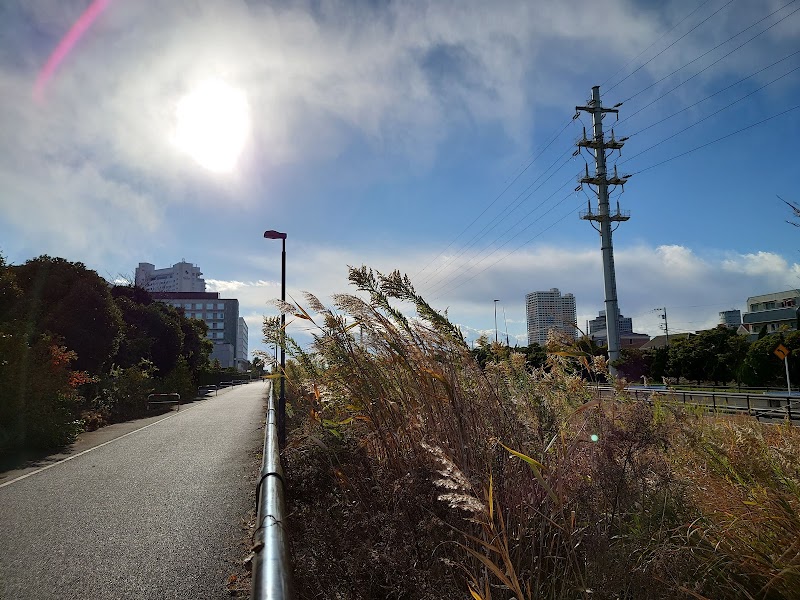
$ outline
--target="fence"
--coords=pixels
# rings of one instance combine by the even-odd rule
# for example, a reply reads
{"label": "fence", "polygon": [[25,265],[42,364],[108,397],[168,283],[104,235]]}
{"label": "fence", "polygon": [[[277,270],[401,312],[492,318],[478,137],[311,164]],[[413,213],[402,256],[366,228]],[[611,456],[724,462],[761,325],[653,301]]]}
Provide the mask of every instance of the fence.
{"label": "fence", "polygon": [[[787,419],[791,422],[800,419],[800,397],[790,395],[786,393],[781,394],[718,392],[711,392],[700,390],[677,390],[660,388],[652,389],[636,387],[629,387],[624,391],[635,399],[652,402],[655,396],[663,401],[702,407],[717,413],[736,414],[746,414],[759,419]],[[604,395],[609,395],[613,393],[612,388],[603,386],[598,389]]]}

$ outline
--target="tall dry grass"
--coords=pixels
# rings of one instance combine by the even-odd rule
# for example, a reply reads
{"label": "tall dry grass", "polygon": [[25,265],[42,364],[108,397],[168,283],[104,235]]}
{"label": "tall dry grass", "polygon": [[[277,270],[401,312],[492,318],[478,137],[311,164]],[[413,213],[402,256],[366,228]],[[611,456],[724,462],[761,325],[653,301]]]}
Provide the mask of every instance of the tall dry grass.
{"label": "tall dry grass", "polygon": [[[626,400],[602,401],[594,396],[591,379],[605,377],[605,362],[578,352],[563,340],[553,340],[545,369],[529,369],[522,355],[495,350],[496,359],[481,370],[456,327],[419,297],[407,277],[351,268],[350,280],[360,293],[335,295],[331,309],[307,293],[304,306],[283,303],[282,310],[317,327],[313,348],[305,350],[289,339],[286,346],[294,359],[287,373],[295,411],[308,417],[297,422],[287,454],[291,468],[314,454],[326,476],[314,475],[332,508],[343,497],[335,512],[343,531],[362,532],[361,544],[329,546],[352,553],[353,562],[364,562],[369,575],[357,574],[353,565],[340,565],[330,573],[347,573],[361,584],[349,596],[314,588],[329,597],[441,597],[441,590],[417,573],[425,569],[448,581],[461,581],[462,591],[477,600],[552,598],[792,598],[798,589],[797,465],[800,449],[795,431],[742,422],[724,422]],[[299,481],[298,495],[313,494],[314,483]],[[301,523],[307,538],[330,543],[311,534],[312,522]],[[323,557],[311,551],[318,572]],[[395,581],[401,576],[412,582],[404,587]]]}

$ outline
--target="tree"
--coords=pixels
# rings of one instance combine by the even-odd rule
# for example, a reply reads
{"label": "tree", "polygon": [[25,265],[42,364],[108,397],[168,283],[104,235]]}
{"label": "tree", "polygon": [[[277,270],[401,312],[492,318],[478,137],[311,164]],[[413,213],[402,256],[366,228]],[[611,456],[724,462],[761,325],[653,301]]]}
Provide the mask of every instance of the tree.
{"label": "tree", "polygon": [[620,351],[620,358],[615,366],[618,370],[619,376],[624,378],[631,382],[641,382],[643,376],[651,377],[651,372],[654,355],[651,351],[634,348],[622,348]]}
{"label": "tree", "polygon": [[744,382],[752,386],[782,386],[785,382],[785,369],[782,360],[775,355],[774,351],[780,343],[790,350],[788,361],[791,381],[800,382],[800,331],[790,331],[771,334],[752,343],[749,348],[744,363],[742,371]]}
{"label": "tree", "polygon": [[176,365],[183,349],[184,335],[181,320],[185,320],[175,309],[161,303],[140,304],[133,300],[125,293],[115,298],[125,324],[125,330],[115,358],[116,364],[124,368],[137,365],[142,359],[151,361],[160,376],[167,376]]}
{"label": "tree", "polygon": [[69,262],[62,258],[54,258],[44,255],[28,261],[24,265],[11,267],[17,284],[22,294],[14,305],[7,310],[6,318],[17,319],[27,324],[26,332],[31,341],[45,332],[56,336],[69,349],[76,353],[74,365],[77,370],[84,370],[98,375],[110,362],[117,349],[123,326],[120,313],[112,299],[107,283],[94,271],[88,269],[80,262]]}

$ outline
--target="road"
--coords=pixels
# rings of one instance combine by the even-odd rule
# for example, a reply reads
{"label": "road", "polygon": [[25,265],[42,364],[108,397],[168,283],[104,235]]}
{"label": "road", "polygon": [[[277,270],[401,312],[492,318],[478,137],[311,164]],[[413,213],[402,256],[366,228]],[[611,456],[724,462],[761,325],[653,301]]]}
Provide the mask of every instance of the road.
{"label": "road", "polygon": [[241,521],[252,507],[254,487],[259,465],[255,458],[263,443],[264,384],[259,382],[235,387],[147,422],[65,461],[49,463],[44,470],[24,472],[21,478],[0,481],[0,599],[208,599],[228,597],[226,581],[243,557]]}

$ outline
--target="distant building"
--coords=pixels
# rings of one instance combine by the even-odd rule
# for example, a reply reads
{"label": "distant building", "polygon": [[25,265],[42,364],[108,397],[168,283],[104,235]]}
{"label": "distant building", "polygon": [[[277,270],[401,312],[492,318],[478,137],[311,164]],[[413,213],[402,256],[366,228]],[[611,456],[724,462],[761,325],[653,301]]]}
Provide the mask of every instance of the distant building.
{"label": "distant building", "polygon": [[719,311],[720,324],[730,328],[738,328],[742,323],[741,311],[737,309],[733,310]]}
{"label": "distant building", "polygon": [[214,349],[210,357],[210,361],[218,360],[223,368],[237,367],[242,370],[248,358],[248,329],[244,319],[239,316],[239,301],[235,299],[219,299],[219,292],[151,292],[154,299],[183,310],[186,317],[203,320],[208,327],[207,337],[214,343]]}
{"label": "distant building", "polygon": [[[620,314],[618,320],[618,328],[620,336],[620,348],[639,348],[650,340],[650,335],[638,333],[633,332],[632,318],[627,318]],[[588,321],[588,337],[600,346],[607,346],[607,339],[606,310],[601,310],[596,318]]]}
{"label": "distant building", "polygon": [[752,334],[759,334],[763,328],[768,334],[784,329],[796,330],[798,321],[798,309],[800,309],[800,290],[789,290],[789,291],[774,293],[751,297],[747,299],[748,312],[742,314],[742,323]]}
{"label": "distant building", "polygon": [[248,347],[249,340],[248,327],[243,317],[238,317],[237,338],[237,346],[235,354],[236,366],[239,370],[245,370],[249,350]]}
{"label": "distant building", "polygon": [[[646,334],[637,333],[630,331],[632,332],[620,333],[620,348],[640,348],[650,340],[650,336]],[[603,329],[590,334],[589,338],[599,346],[607,346],[607,329]]]}
{"label": "distant building", "polygon": [[570,293],[562,295],[557,288],[552,288],[548,291],[539,291],[526,294],[526,306],[528,341],[529,345],[536,343],[543,346],[546,342],[549,331],[560,331],[572,338],[577,338],[576,311],[576,304],[574,295]]}
{"label": "distant building", "polygon": [[640,347],[644,350],[649,349],[661,348],[668,346],[670,342],[680,339],[687,339],[693,335],[692,333],[675,333],[668,336],[664,335],[659,335],[654,337]]}
{"label": "distant building", "polygon": [[152,293],[171,292],[205,292],[206,288],[204,279],[200,278],[202,274],[199,268],[189,263],[182,261],[169,268],[157,269],[150,263],[140,263],[135,272],[135,285]]}
{"label": "distant building", "polygon": [[[589,321],[589,327],[588,336],[607,329],[606,320],[606,310],[600,310],[598,317]],[[618,330],[621,335],[633,333],[632,319],[624,317],[620,312],[618,319]]]}

